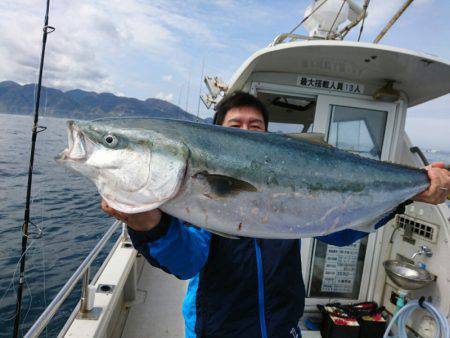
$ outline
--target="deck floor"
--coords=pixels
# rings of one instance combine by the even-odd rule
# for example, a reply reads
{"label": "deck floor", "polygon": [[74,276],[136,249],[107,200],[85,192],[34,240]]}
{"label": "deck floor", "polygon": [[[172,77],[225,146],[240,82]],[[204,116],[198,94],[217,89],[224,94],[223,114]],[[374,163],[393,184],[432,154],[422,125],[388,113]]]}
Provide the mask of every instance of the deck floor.
{"label": "deck floor", "polygon": [[[145,262],[144,261],[138,283],[139,297],[144,301],[131,307],[122,334],[122,338],[184,338],[184,321],[182,316],[181,309],[187,286],[187,282],[181,281],[174,277],[169,275]],[[320,338],[320,332],[302,332],[302,338]]]}
{"label": "deck floor", "polygon": [[134,305],[130,308],[122,335],[123,338],[180,338],[184,337],[184,322],[181,311],[181,307],[185,294],[187,286],[187,282],[179,280],[152,266],[146,262],[144,262],[138,284],[138,296],[145,301]]}

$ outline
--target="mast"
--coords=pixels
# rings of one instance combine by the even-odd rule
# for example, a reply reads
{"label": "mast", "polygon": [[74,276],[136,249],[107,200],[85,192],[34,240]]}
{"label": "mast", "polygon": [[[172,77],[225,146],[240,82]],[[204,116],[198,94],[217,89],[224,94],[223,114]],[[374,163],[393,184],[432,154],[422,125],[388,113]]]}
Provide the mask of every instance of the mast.
{"label": "mast", "polygon": [[200,105],[201,99],[201,93],[203,81],[204,75],[205,62],[205,58],[203,56],[202,64],[202,68],[200,80],[199,90],[199,94],[197,108],[196,122],[200,121],[199,120]]}
{"label": "mast", "polygon": [[28,173],[28,177],[24,215],[24,221],[22,227],[22,244],[20,260],[20,270],[18,287],[17,292],[16,307],[13,336],[14,338],[18,337],[20,322],[23,288],[24,281],[25,263],[27,244],[29,235],[28,230],[30,222],[30,211],[31,193],[33,170],[34,157],[37,134],[45,129],[38,127],[40,98],[41,93],[43,69],[44,65],[45,49],[48,35],[56,29],[48,25],[50,0],[46,0],[46,8],[42,39],[42,47],[40,61],[38,81],[35,100],[34,115],[34,119],[32,129],[31,147]]}

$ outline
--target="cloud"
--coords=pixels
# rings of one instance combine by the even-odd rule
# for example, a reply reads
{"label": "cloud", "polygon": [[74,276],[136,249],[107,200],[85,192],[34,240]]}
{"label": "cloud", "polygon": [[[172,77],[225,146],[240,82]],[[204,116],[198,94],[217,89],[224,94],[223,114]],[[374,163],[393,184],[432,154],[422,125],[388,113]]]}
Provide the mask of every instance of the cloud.
{"label": "cloud", "polygon": [[[249,54],[270,42],[273,36],[268,35],[267,39],[259,39],[265,34],[260,31],[261,22],[269,28],[272,16],[280,13],[281,9],[253,0],[240,1],[234,0],[107,0],[85,1],[60,0],[51,2],[50,15],[50,25],[55,26],[57,30],[48,37],[43,84],[65,90],[78,88],[100,92],[122,93],[143,99],[154,96],[160,92],[171,92],[174,78],[181,83],[191,80],[190,103],[195,104],[198,93],[194,88],[201,73],[202,58],[207,58],[206,68],[218,66],[219,70],[214,73],[228,79],[232,73]],[[0,1],[0,80],[12,80],[22,83],[36,82],[41,45],[41,38],[45,1],[26,0]],[[264,43],[254,41],[256,37]]]}
{"label": "cloud", "polygon": [[[202,70],[202,60],[205,60],[205,74],[221,76],[226,82],[238,67],[254,52],[266,46],[280,33],[289,31],[303,16],[304,8],[309,4],[310,0],[272,2],[253,0],[109,0],[84,1],[59,0],[51,2],[50,24],[56,27],[56,31],[49,36],[44,73],[44,84],[62,89],[78,88],[96,91],[106,91],[142,98],[160,96],[166,98],[173,92],[176,101],[187,102],[190,110],[195,110],[197,106],[199,81]],[[0,80],[13,80],[23,83],[33,82],[36,78],[40,52],[41,32],[45,0],[16,0],[12,1],[0,1]],[[366,23],[369,32],[377,33],[404,0],[372,0],[369,9],[369,17]],[[399,22],[413,22],[425,3],[440,4],[434,0],[416,0]],[[429,41],[433,40],[434,34],[415,31],[413,26],[408,32],[414,39],[423,35],[428,41],[420,45],[429,48]],[[447,45],[440,40],[432,52],[442,45],[440,54],[447,54]],[[190,89],[187,101],[184,94],[190,78]],[[396,37],[401,46],[407,39]],[[185,85],[182,93],[180,84]],[[393,31],[387,38],[394,36]]]}
{"label": "cloud", "polygon": [[155,97],[158,99],[164,100],[169,102],[172,101],[174,96],[173,93],[170,93],[158,92]]}
{"label": "cloud", "polygon": [[[117,80],[117,73],[121,70],[116,66],[130,67],[130,57],[153,58],[173,63],[175,68],[184,69],[183,57],[187,57],[179,47],[182,40],[193,39],[216,46],[221,45],[205,24],[201,21],[176,11],[177,7],[172,3],[145,2],[137,0],[100,0],[90,3],[65,0],[52,3],[50,11],[50,25],[55,26],[57,30],[48,37],[44,76],[45,84],[63,89],[80,88],[88,90],[118,92],[120,84]],[[0,2],[0,46],[0,80],[6,79],[26,83],[35,81],[41,46],[41,30],[43,22],[44,1],[18,0],[14,2]]]}
{"label": "cloud", "polygon": [[[104,41],[110,41],[113,37],[114,29],[106,29],[107,25],[115,26],[112,22],[108,20],[102,12],[88,5],[75,5],[67,3],[65,7],[57,7],[50,15],[50,24],[56,27],[56,31],[48,36],[44,77],[46,84],[61,88],[82,86],[83,88],[95,90],[111,90],[107,72],[103,69],[98,47],[106,47]],[[22,82],[30,82],[35,80],[38,60],[39,62],[42,18],[37,14],[43,12],[42,2],[34,2],[22,7],[18,6],[13,9],[4,3],[0,4],[0,30],[7,33],[0,35],[0,42],[3,52],[0,56],[2,67],[1,77]],[[88,34],[93,28],[97,34]],[[29,9],[34,7],[35,11],[28,13]]]}

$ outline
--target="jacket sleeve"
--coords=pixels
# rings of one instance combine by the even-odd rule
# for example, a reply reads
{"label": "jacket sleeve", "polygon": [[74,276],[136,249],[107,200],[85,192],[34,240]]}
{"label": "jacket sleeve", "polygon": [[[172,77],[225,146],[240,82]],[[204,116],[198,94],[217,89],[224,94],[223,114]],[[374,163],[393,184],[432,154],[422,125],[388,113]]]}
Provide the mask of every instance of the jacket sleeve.
{"label": "jacket sleeve", "polygon": [[[345,246],[349,245],[362,238],[370,234],[368,232],[350,229],[340,231],[324,236],[317,237],[315,238],[330,245],[341,246]],[[405,206],[413,202],[408,200],[398,206],[393,210],[385,215],[373,226],[374,230],[379,228],[387,223],[394,218],[396,214],[403,214],[405,211]]]}
{"label": "jacket sleeve", "polygon": [[210,241],[211,235],[208,231],[191,226],[176,218],[163,213],[160,223],[154,228],[146,232],[142,232],[136,231],[128,227],[129,235],[134,246],[152,265],[161,269],[168,273],[175,275],[178,279],[189,279],[197,275],[206,263],[209,253]]}

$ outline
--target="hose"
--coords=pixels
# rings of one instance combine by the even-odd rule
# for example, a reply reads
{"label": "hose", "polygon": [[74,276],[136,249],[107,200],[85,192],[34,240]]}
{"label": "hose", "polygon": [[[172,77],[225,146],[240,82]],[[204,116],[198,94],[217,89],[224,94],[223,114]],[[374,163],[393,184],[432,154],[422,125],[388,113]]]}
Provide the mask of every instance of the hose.
{"label": "hose", "polygon": [[383,338],[390,338],[389,333],[396,320],[397,322],[398,331],[397,336],[399,338],[407,338],[406,327],[406,323],[408,319],[412,312],[421,307],[428,311],[432,316],[436,323],[436,329],[435,338],[450,338],[450,327],[448,322],[444,315],[434,306],[430,302],[413,300],[409,302],[403,307],[394,315],[387,328]]}

